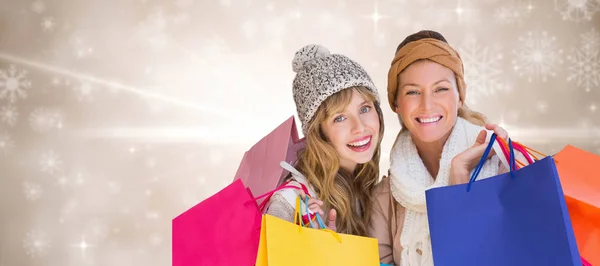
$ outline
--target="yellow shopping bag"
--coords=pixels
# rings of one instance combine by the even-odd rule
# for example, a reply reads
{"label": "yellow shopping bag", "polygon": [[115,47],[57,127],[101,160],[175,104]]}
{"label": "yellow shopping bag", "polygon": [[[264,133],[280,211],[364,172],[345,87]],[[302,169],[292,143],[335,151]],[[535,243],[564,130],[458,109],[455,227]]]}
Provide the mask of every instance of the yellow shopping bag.
{"label": "yellow shopping bag", "polygon": [[[302,266],[306,265],[315,266],[329,266],[334,265],[355,266],[379,266],[379,255],[377,239],[365,237],[336,233],[329,229],[319,229],[307,228],[297,224],[286,221],[270,215],[263,215],[262,220],[261,233],[257,257],[256,266]],[[299,218],[300,200],[298,196],[295,218]]]}

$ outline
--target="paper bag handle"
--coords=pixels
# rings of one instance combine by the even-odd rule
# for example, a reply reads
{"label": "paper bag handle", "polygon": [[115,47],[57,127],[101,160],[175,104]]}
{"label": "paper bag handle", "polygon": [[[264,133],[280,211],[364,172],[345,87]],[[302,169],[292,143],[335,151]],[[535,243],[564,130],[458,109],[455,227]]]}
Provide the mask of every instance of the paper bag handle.
{"label": "paper bag handle", "polygon": [[[299,194],[296,198],[296,204],[294,212],[294,224],[298,224],[298,218],[300,221],[301,225],[298,225],[299,230],[299,232],[304,227],[304,223],[301,217],[302,217],[301,204],[301,198]],[[317,230],[323,230],[331,233],[336,240],[340,243],[342,242],[341,238],[337,233],[330,229],[325,226],[324,225],[318,213],[316,213],[316,216],[319,221],[321,228]],[[308,200],[309,196],[307,194],[306,199],[307,212],[308,214]]]}
{"label": "paper bag handle", "polygon": [[[482,156],[471,177],[467,186],[467,192],[469,192],[471,188],[473,181],[474,183],[484,165],[497,137],[496,133],[493,133],[491,137],[487,147]],[[514,173],[517,169],[514,153],[513,145],[511,139],[509,138],[508,148],[510,149],[509,154],[510,174],[514,179]]]}

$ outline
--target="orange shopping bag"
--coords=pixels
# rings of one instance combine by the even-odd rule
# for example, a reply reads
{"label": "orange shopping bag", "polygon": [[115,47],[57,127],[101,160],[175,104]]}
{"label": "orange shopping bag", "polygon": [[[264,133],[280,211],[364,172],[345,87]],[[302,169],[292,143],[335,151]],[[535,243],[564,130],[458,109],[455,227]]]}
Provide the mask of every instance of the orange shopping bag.
{"label": "orange shopping bag", "polygon": [[582,257],[593,265],[600,265],[600,156],[594,154],[568,145],[554,156],[557,162],[556,165],[570,215],[578,247]]}

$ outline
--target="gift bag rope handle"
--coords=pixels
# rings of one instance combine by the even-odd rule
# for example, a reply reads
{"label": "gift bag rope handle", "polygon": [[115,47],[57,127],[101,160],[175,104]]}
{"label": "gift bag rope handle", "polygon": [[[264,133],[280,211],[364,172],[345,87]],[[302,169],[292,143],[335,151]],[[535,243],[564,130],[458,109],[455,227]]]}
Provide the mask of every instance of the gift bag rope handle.
{"label": "gift bag rope handle", "polygon": [[[493,133],[487,146],[478,164],[472,174],[467,187],[467,192],[469,192],[471,188],[473,182],[475,182],[478,176],[486,161],[488,156],[492,149],[493,145],[497,138],[497,134]],[[509,137],[509,143],[510,153],[509,151],[510,156],[509,160],[511,177],[514,178],[514,173],[517,169],[515,160],[514,155],[514,151],[511,139]]]}
{"label": "gift bag rope handle", "polygon": [[[308,196],[308,190],[304,184],[300,183],[301,187],[289,185],[289,184],[292,181],[288,181],[284,183],[279,187],[255,198],[253,200],[254,202],[260,200],[261,198],[265,198],[265,200],[258,206],[261,213],[266,206],[269,201],[271,196],[275,193],[281,190],[290,188],[295,189],[302,189]],[[248,204],[253,201],[250,201],[246,203]]]}
{"label": "gift bag rope handle", "polygon": [[[516,142],[512,142],[513,148],[516,149],[523,154],[523,155],[527,160],[529,164],[532,164],[534,161],[531,157],[530,153],[528,152],[526,148],[522,145]],[[507,152],[508,146],[508,145],[505,140],[500,137],[496,137],[502,150],[507,160],[509,159],[508,150]],[[524,167],[526,165],[519,160],[516,160],[517,163],[519,167],[518,168]],[[538,160],[537,157],[533,157],[537,160]]]}
{"label": "gift bag rope handle", "polygon": [[[516,141],[514,141],[513,144],[514,148],[521,152],[526,158],[528,160],[529,164],[531,164],[536,161],[540,160],[540,158],[548,157],[547,156],[547,155]],[[502,138],[498,137],[498,139],[501,143],[500,146],[505,154],[505,155],[508,160],[508,155],[506,151],[506,150],[508,146],[506,142]],[[525,165],[517,159],[517,163],[518,163],[520,167],[524,167]],[[559,163],[557,159],[554,159],[555,163]]]}
{"label": "gift bag rope handle", "polygon": [[[304,227],[304,223],[301,217],[302,217],[302,213],[301,206],[300,201],[301,203],[301,198],[299,194],[296,199],[296,206],[294,216],[294,224],[298,224],[298,220],[299,218],[301,225],[297,227],[299,228],[299,232]],[[318,230],[323,230],[331,233],[334,238],[340,243],[342,242],[341,238],[337,233],[330,229],[326,227],[323,227]],[[321,220],[320,219],[320,218],[316,212],[317,219]],[[306,200],[307,203],[308,201],[309,196],[307,195]],[[308,208],[308,204],[306,204],[307,206],[307,210]],[[322,223],[322,220],[319,222]]]}

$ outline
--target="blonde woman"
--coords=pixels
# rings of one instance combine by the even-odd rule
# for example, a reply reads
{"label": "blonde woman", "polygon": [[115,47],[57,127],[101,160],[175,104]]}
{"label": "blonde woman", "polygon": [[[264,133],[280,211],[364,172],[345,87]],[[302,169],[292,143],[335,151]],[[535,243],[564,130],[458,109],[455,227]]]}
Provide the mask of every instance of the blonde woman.
{"label": "blonde woman", "polygon": [[[486,124],[485,116],[468,108],[465,103],[466,93],[462,61],[458,53],[449,45],[441,34],[433,31],[422,31],[407,37],[398,47],[388,75],[388,100],[391,108],[398,115],[402,128],[398,135],[391,151],[389,175],[376,188],[377,199],[374,203],[370,236],[378,238],[381,262],[405,266],[433,266],[433,262],[425,198],[425,191],[431,188],[468,182],[470,173],[484,152],[491,130],[504,139],[508,137],[505,130],[495,125]],[[491,153],[480,174],[480,179],[496,175],[508,171],[498,156]]]}
{"label": "blonde woman", "polygon": [[[291,185],[305,185],[310,195],[308,203],[311,213],[317,213],[325,218],[327,227],[341,233],[366,236],[371,213],[371,205],[374,199],[372,192],[379,179],[379,171],[380,145],[384,129],[377,91],[370,77],[360,65],[345,56],[331,53],[324,47],[317,45],[308,45],[296,52],[292,65],[296,75],[293,84],[293,94],[306,142],[306,147],[300,151],[295,166],[285,164],[281,165],[290,171]],[[292,189],[286,189],[276,193],[269,201],[267,213],[289,221],[293,221],[296,196],[305,192]]]}

